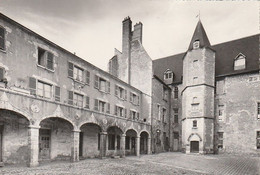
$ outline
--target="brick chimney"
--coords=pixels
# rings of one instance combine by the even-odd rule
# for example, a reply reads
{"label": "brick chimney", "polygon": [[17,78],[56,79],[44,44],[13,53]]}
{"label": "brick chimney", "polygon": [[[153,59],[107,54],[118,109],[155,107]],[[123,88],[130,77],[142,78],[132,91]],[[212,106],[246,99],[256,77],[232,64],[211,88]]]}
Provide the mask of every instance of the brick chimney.
{"label": "brick chimney", "polygon": [[140,21],[138,24],[137,22],[134,26],[134,29],[132,37],[132,41],[137,40],[139,40],[142,44],[142,29],[143,25]]}

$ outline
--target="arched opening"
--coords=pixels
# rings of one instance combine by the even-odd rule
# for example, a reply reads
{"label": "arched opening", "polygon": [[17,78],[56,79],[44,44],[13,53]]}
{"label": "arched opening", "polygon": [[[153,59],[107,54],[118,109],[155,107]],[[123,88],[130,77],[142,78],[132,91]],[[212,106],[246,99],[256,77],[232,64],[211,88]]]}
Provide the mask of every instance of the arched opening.
{"label": "arched opening", "polygon": [[70,160],[71,158],[71,150],[73,143],[72,133],[73,129],[73,125],[68,121],[64,119],[56,117],[51,117],[45,119],[40,122],[39,137],[39,161],[54,160]]}
{"label": "arched opening", "polygon": [[28,132],[29,120],[24,116],[23,115],[13,111],[2,109],[0,109],[0,162],[2,162],[10,164],[21,164],[25,163],[29,161],[29,151]]}
{"label": "arched opening", "polygon": [[140,154],[148,154],[148,140],[149,134],[147,132],[143,131],[140,135]]}
{"label": "arched opening", "polygon": [[123,133],[121,129],[116,126],[112,126],[107,129],[107,156],[119,156],[121,153],[120,146],[121,148],[122,139],[122,135]]}
{"label": "arched opening", "polygon": [[131,129],[129,130],[127,130],[125,140],[125,154],[128,155],[136,155],[136,144],[137,132],[135,130]]}
{"label": "arched opening", "polygon": [[81,133],[80,131],[79,148],[79,156],[83,158],[99,157],[100,155],[100,132],[102,131],[100,126],[96,124],[92,123],[86,123],[80,127]]}

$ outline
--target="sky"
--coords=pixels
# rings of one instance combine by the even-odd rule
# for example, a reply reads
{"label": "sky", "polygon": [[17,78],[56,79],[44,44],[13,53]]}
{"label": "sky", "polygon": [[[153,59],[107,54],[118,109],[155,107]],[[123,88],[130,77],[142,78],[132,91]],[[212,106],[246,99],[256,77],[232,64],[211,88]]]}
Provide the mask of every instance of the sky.
{"label": "sky", "polygon": [[48,0],[0,0],[0,12],[44,37],[87,61],[106,71],[108,60],[114,56],[114,47],[121,51],[122,45],[122,22],[125,17],[130,16],[132,21],[133,25],[139,21],[143,23],[143,45],[147,52],[153,60],[187,51],[192,36],[198,21],[197,15],[200,14],[200,18],[212,45],[252,35],[259,33],[260,25],[259,17],[260,15],[260,1],[209,1],[157,0]]}

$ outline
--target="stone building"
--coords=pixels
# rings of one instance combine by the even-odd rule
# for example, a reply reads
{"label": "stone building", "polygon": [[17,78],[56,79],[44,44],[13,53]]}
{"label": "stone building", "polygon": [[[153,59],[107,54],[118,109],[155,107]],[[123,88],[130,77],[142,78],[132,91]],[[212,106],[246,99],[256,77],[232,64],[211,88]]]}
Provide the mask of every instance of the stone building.
{"label": "stone building", "polygon": [[259,88],[260,84],[259,67],[259,35],[252,36],[212,46],[200,21],[198,23],[188,49],[186,52],[164,58],[152,60],[142,45],[143,25],[140,21],[132,29],[132,20],[128,17],[123,20],[122,39],[122,53],[115,48],[115,54],[110,60],[108,66],[108,72],[102,70],[57,45],[4,15],[0,13],[0,161],[6,163],[26,163],[30,166],[37,166],[41,161],[69,159],[73,161],[90,157],[123,156],[157,153],[167,151],[175,151],[207,153],[229,152],[234,153],[259,153],[260,147],[260,95]]}

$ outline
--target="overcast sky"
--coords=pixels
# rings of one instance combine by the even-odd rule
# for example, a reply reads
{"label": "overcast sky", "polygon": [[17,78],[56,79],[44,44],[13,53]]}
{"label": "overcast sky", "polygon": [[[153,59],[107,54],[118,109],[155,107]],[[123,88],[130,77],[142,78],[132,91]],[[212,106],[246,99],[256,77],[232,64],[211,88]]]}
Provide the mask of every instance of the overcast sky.
{"label": "overcast sky", "polygon": [[122,20],[127,16],[131,17],[133,25],[140,21],[143,23],[143,43],[144,47],[152,59],[156,59],[187,51],[188,46],[194,30],[198,21],[197,15],[200,10],[201,20],[212,45],[252,35],[259,33],[259,11],[260,7],[258,1],[227,1],[221,2],[207,1],[185,1],[163,0],[62,0],[0,0],[0,12],[4,14],[39,34],[66,49],[76,54],[82,58],[102,69],[106,70],[108,61],[114,55],[114,48],[121,50],[122,34]]}

